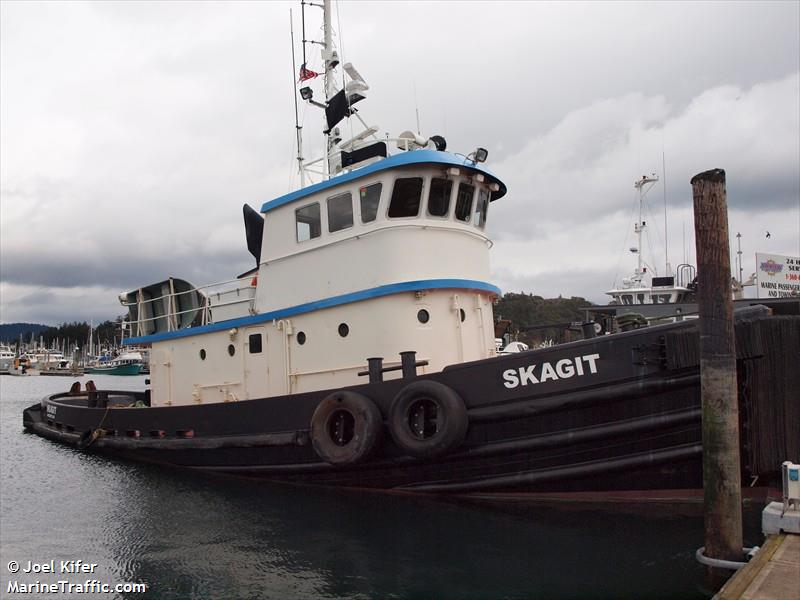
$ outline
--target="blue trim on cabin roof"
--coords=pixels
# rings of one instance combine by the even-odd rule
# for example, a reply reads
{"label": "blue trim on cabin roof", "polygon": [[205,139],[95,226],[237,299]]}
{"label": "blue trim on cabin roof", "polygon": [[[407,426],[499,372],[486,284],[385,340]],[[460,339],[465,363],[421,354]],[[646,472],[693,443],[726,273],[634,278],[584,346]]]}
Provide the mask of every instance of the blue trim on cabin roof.
{"label": "blue trim on cabin roof", "polygon": [[123,344],[144,344],[220,331],[236,327],[241,327],[289,317],[318,310],[399,293],[435,289],[466,289],[482,291],[502,295],[500,288],[486,282],[464,279],[431,279],[389,284],[356,292],[345,294],[256,315],[227,320],[203,326],[183,329],[175,331],[159,333],[146,336],[131,337],[124,340]]}
{"label": "blue trim on cabin roof", "polygon": [[261,212],[264,213],[317,192],[385,170],[401,166],[420,164],[441,164],[451,166],[469,168],[483,174],[500,185],[500,191],[492,193],[492,200],[496,200],[505,195],[507,190],[505,184],[478,163],[474,163],[464,157],[460,157],[450,153],[441,151],[421,149],[422,150],[405,151],[364,167],[342,174],[325,181],[305,187],[262,204]]}

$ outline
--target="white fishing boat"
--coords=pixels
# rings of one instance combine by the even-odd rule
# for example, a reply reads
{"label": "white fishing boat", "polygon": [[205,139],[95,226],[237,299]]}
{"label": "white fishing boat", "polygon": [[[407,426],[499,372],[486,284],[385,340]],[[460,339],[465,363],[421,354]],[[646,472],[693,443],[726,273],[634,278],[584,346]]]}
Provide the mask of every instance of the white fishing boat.
{"label": "white fishing boat", "polygon": [[659,180],[656,174],[642,176],[633,184],[638,193],[638,219],[634,226],[636,237],[636,245],[631,247],[629,252],[636,256],[636,267],[632,275],[622,279],[620,284],[605,292],[613,299],[608,303],[626,306],[660,304],[675,304],[694,302],[695,268],[689,264],[680,264],[674,273],[667,259],[665,266],[665,273],[659,277],[658,267],[654,262],[650,262],[645,258],[642,238],[648,226],[644,218],[644,211],[646,195]]}
{"label": "white fishing boat", "polygon": [[13,367],[16,355],[13,349],[7,345],[0,345],[0,374],[8,374]]}

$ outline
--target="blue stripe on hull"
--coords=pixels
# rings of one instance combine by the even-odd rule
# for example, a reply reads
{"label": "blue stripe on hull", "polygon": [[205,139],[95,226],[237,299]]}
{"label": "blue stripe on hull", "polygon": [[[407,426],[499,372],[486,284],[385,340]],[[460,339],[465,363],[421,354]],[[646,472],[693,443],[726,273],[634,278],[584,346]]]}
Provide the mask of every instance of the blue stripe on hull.
{"label": "blue stripe on hull", "polygon": [[436,289],[467,289],[501,295],[501,290],[494,285],[481,281],[462,279],[432,279],[390,284],[307,303],[256,315],[227,320],[199,327],[189,328],[171,332],[164,332],[146,336],[133,337],[123,340],[125,344],[144,344],[196,335],[256,324],[356,302],[400,293]]}

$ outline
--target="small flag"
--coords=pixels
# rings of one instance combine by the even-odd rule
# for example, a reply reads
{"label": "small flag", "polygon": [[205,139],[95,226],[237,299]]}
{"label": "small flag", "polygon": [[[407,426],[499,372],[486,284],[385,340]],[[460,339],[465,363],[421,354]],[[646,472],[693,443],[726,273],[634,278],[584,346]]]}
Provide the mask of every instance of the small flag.
{"label": "small flag", "polygon": [[309,79],[317,78],[321,73],[314,72],[306,67],[306,63],[303,63],[300,69],[299,76],[299,82],[303,82]]}

